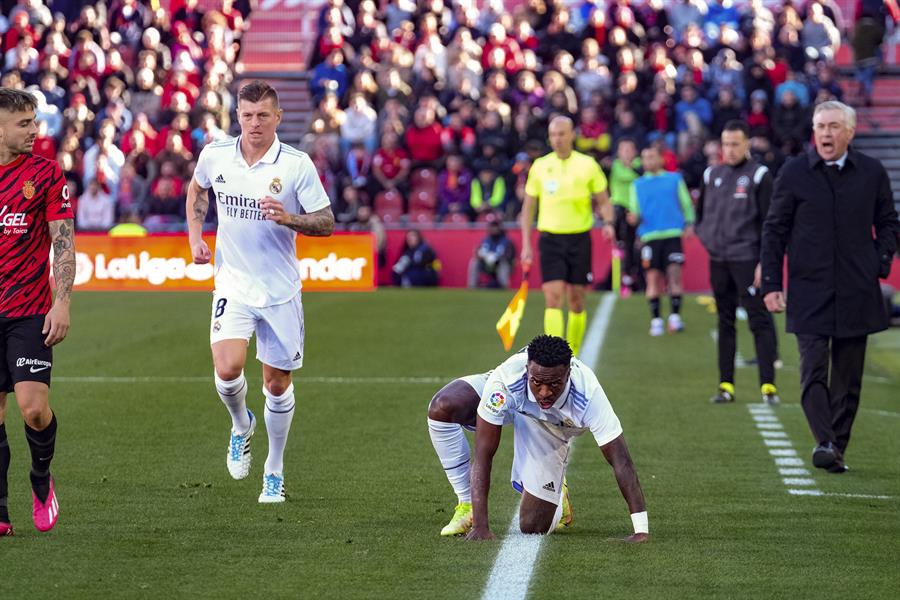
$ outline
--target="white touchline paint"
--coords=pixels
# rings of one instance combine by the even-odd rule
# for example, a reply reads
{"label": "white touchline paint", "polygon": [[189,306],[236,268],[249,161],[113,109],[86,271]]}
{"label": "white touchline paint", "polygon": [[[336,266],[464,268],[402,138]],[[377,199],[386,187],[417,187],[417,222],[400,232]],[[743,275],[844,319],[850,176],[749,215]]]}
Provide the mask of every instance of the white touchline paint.
{"label": "white touchline paint", "polygon": [[791,441],[786,439],[780,440],[782,439],[764,439],[763,441],[767,447],[792,447]]}
{"label": "white touchline paint", "polygon": [[[485,600],[520,600],[526,597],[544,536],[522,534],[519,529],[518,509],[516,510],[502,545],[496,558],[482,597]],[[616,299],[616,294],[606,293],[600,301],[598,311],[591,321],[582,346],[581,360],[593,370],[596,370]]]}
{"label": "white touchline paint", "polygon": [[803,460],[797,454],[780,421],[771,407],[765,404],[749,404],[747,408],[755,422],[758,432],[772,457],[788,493],[794,496],[809,496],[813,497],[834,496],[839,497],[890,500],[892,496],[846,493],[824,492],[816,488],[816,481],[812,477]]}
{"label": "white touchline paint", "polygon": [[778,470],[781,475],[786,476],[792,476],[811,475],[808,469],[800,467],[780,467]]}
{"label": "white touchline paint", "polygon": [[769,451],[770,455],[778,457],[793,456],[797,456],[796,450],[792,449],[770,449]]}
{"label": "white touchline paint", "polygon": [[812,486],[815,485],[815,480],[810,478],[784,477],[783,482],[787,485]]}
{"label": "white touchline paint", "polygon": [[748,409],[754,421],[762,440],[773,458],[783,482],[790,494],[819,496],[824,493],[815,488],[816,482],[799,457],[773,408],[768,404],[748,404]]}

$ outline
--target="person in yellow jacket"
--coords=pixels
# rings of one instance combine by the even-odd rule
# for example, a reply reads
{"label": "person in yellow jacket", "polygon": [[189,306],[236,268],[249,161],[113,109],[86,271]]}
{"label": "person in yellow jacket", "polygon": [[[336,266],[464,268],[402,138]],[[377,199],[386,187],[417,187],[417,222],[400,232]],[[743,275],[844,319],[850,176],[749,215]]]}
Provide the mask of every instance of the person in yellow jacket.
{"label": "person in yellow jacket", "polygon": [[[565,337],[576,355],[580,349],[587,322],[585,302],[586,286],[592,282],[592,252],[590,232],[597,213],[601,218],[606,239],[614,239],[613,212],[607,192],[607,180],[600,167],[592,157],[574,150],[575,130],[572,120],[561,115],[551,119],[548,129],[552,152],[536,160],[529,171],[520,221],[522,236],[521,261],[524,269],[528,269],[533,261],[532,230],[536,210],[539,235],[538,246],[542,276],[542,289],[545,299],[544,334]],[[564,299],[568,307],[568,321],[564,326],[563,305]]]}

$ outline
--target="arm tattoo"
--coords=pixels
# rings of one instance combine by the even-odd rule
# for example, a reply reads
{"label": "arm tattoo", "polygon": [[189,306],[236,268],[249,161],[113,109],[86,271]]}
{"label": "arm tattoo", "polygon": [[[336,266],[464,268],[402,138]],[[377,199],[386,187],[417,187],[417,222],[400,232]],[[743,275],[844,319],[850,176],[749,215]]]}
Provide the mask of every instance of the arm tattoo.
{"label": "arm tattoo", "polygon": [[188,192],[193,194],[192,213],[188,215],[191,220],[198,223],[202,226],[204,222],[208,211],[209,203],[208,190],[204,189],[192,182]]}
{"label": "arm tattoo", "polygon": [[75,279],[76,265],[74,242],[74,236],[73,219],[54,220],[49,223],[54,254],[53,272],[56,288],[56,299],[68,301],[70,298]]}
{"label": "arm tattoo", "polygon": [[320,236],[318,237],[330,236],[334,229],[334,216],[330,207],[326,207],[315,212],[303,215],[291,214],[290,221],[286,226],[299,233],[309,236]]}

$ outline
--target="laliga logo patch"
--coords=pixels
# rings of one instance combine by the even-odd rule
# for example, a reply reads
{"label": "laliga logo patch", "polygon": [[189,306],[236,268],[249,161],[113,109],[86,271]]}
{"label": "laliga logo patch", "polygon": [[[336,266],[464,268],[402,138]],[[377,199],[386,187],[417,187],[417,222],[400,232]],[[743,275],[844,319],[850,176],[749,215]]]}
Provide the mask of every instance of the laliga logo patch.
{"label": "laliga logo patch", "polygon": [[280,178],[274,178],[270,184],[269,191],[274,194],[278,194],[282,192],[283,188]]}
{"label": "laliga logo patch", "polygon": [[493,393],[490,397],[489,402],[490,406],[495,409],[499,409],[505,404],[506,400],[505,396],[499,391]]}
{"label": "laliga logo patch", "polygon": [[22,191],[24,196],[26,200],[30,200],[34,196],[36,189],[35,191],[34,181],[28,180],[24,182]]}

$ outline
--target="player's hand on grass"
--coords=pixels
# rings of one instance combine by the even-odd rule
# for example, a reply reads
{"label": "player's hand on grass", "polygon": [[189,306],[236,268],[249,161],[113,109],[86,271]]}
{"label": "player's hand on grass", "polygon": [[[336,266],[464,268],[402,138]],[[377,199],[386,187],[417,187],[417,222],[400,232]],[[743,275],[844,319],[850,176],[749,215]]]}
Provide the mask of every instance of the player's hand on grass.
{"label": "player's hand on grass", "polygon": [[201,239],[197,242],[191,244],[191,249],[193,261],[196,264],[205,264],[209,263],[212,257],[211,251],[206,242]]}
{"label": "player's hand on grass", "polygon": [[273,221],[279,224],[283,225],[290,222],[290,215],[285,209],[283,204],[270,196],[266,196],[260,200],[260,206],[266,220]]}
{"label": "player's hand on grass", "polygon": [[495,536],[488,527],[472,527],[467,534],[465,538],[468,541],[473,541],[490,540],[495,539]]}
{"label": "player's hand on grass", "polygon": [[47,335],[43,343],[49,347],[56,345],[66,337],[70,326],[70,317],[68,304],[64,302],[55,302],[45,318],[42,330],[42,333]]}

